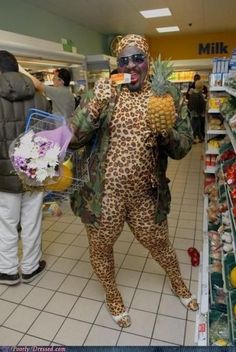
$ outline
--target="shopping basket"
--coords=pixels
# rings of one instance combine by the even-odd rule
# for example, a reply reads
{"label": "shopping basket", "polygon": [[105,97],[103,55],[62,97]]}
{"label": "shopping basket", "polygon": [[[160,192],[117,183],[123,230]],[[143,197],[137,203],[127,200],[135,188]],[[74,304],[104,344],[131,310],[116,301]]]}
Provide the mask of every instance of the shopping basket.
{"label": "shopping basket", "polygon": [[[9,151],[13,165],[16,171],[26,187],[26,189],[45,191],[45,201],[62,201],[69,198],[69,195],[80,188],[83,184],[89,180],[89,169],[88,165],[89,161],[85,156],[81,149],[71,150],[68,147],[72,137],[72,133],[67,125],[64,117],[52,114],[36,109],[30,109],[27,115],[25,129],[24,133],[17,138],[12,144]],[[52,162],[53,167],[47,163],[52,151],[54,152],[55,144],[58,149],[57,160]],[[50,172],[42,183],[40,179],[36,180],[35,172],[41,173],[41,179],[44,172]],[[34,173],[29,175],[27,168],[30,165],[32,172],[32,162],[35,166]],[[42,160],[47,152],[47,160]],[[33,150],[28,151],[33,144]],[[43,165],[44,167],[43,171],[39,168]],[[48,171],[48,165],[52,168]],[[39,147],[38,141],[42,142]],[[50,175],[51,169],[53,177]],[[26,158],[29,153],[30,157]]]}

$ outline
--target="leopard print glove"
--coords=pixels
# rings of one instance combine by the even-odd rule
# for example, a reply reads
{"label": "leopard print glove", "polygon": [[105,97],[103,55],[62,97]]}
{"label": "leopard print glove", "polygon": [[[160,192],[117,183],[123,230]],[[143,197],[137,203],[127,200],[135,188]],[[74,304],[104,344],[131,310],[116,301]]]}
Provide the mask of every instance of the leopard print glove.
{"label": "leopard print glove", "polygon": [[91,116],[94,120],[98,119],[99,116],[102,109],[108,105],[112,97],[115,93],[115,89],[111,82],[112,81],[107,78],[101,78],[95,83],[94,88],[94,98],[89,102],[88,107],[89,112]]}

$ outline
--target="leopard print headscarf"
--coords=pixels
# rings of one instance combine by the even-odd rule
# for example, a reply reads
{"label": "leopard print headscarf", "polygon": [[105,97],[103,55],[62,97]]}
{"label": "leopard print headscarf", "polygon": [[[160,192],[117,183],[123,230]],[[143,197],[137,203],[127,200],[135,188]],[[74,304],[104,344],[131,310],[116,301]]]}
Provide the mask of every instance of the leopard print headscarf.
{"label": "leopard print headscarf", "polygon": [[120,53],[125,47],[130,46],[136,46],[141,50],[147,55],[149,56],[149,47],[147,42],[145,38],[139,35],[135,34],[129,34],[125,36],[120,40],[120,41],[117,48],[117,55],[119,56]]}

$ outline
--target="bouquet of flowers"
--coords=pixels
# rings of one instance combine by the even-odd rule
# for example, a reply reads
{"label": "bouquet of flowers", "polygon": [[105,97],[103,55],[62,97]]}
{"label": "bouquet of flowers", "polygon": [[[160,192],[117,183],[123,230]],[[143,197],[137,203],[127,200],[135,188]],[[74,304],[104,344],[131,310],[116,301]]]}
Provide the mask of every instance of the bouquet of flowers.
{"label": "bouquet of flowers", "polygon": [[58,175],[58,171],[59,157],[61,149],[59,145],[51,140],[44,137],[38,136],[31,129],[28,133],[24,134],[20,137],[16,143],[11,159],[14,167],[19,176],[23,176],[26,183],[28,178],[29,185],[43,185],[43,183],[48,177],[52,178]]}
{"label": "bouquet of flowers", "polygon": [[[72,134],[67,125],[60,126],[53,129],[51,125],[49,130],[38,130],[36,124],[14,140],[9,149],[9,154],[14,168],[16,172],[26,186],[43,187],[56,182],[61,175],[61,166],[64,160],[67,148],[72,136]],[[44,123],[44,129],[45,127],[45,121]]]}

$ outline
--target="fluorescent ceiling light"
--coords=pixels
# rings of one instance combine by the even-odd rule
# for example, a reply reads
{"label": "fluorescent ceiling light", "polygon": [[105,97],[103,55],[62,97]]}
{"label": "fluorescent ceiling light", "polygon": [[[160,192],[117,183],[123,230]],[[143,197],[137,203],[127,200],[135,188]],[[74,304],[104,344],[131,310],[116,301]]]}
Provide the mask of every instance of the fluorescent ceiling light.
{"label": "fluorescent ceiling light", "polygon": [[146,18],[163,17],[167,16],[171,16],[172,15],[169,9],[170,8],[162,8],[158,9],[148,10],[140,11],[140,14]]}
{"label": "fluorescent ceiling light", "polygon": [[171,26],[167,27],[159,27],[155,29],[160,33],[171,32],[180,31],[179,27],[177,26]]}

